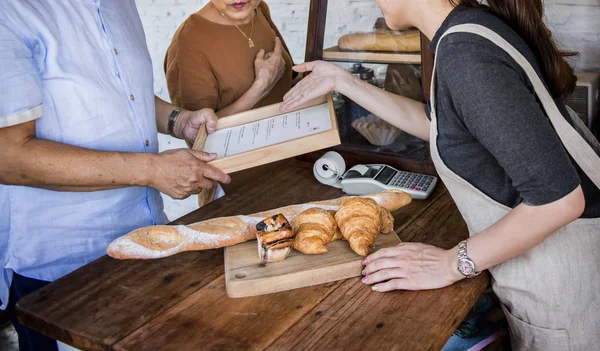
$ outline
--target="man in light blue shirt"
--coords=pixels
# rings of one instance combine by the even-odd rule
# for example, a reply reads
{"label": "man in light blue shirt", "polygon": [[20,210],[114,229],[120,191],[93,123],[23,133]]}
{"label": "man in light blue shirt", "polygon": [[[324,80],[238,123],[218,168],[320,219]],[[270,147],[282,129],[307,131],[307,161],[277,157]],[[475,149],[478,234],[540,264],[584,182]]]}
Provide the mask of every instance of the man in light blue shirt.
{"label": "man in light blue shirt", "polygon": [[[158,154],[157,131],[193,141],[200,127],[212,131],[218,119],[211,110],[181,111],[154,96],[152,68],[143,30],[134,0],[74,0],[52,1],[30,0],[3,0],[0,9],[0,261],[3,269],[0,284],[0,299],[14,316],[14,305],[23,295],[104,255],[106,247],[113,239],[139,227],[166,222],[159,191],[176,198],[184,198],[211,186],[210,179],[228,183],[231,179],[219,170],[205,164],[215,156],[185,149],[173,150]],[[48,350],[52,342],[17,324],[21,349]]]}

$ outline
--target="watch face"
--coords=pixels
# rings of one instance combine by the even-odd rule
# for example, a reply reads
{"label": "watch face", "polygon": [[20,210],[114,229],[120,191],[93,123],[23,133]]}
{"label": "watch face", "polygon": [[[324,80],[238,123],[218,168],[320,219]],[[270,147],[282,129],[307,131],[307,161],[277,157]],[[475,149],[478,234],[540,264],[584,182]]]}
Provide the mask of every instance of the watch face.
{"label": "watch face", "polygon": [[468,276],[472,275],[474,273],[475,269],[473,262],[467,259],[460,259],[458,262],[458,269],[463,275]]}

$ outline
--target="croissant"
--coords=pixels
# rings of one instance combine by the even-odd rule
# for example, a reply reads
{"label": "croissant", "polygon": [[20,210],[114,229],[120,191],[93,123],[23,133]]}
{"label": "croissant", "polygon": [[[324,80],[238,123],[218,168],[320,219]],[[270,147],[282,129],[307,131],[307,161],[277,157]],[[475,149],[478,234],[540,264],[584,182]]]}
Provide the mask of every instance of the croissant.
{"label": "croissant", "polygon": [[300,213],[291,223],[294,233],[296,237],[293,246],[297,250],[305,254],[322,254],[327,252],[327,244],[342,237],[338,229],[334,215],[335,211],[329,211],[319,208],[312,208]]}
{"label": "croissant", "polygon": [[[361,256],[365,256],[369,253],[369,248],[373,245],[378,234],[382,228],[382,216],[380,207],[374,200],[367,198],[359,198],[357,197],[344,201],[335,215],[335,219],[343,236],[349,243],[352,250]],[[389,220],[391,216],[383,215],[385,222],[385,229],[388,233],[393,230],[393,221],[390,227]]]}

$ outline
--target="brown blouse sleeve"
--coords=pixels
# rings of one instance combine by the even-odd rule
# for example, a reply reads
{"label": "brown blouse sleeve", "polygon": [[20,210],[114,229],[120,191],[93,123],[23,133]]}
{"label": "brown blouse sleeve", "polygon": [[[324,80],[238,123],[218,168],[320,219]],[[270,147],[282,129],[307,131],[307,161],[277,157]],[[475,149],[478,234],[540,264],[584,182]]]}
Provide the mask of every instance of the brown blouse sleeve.
{"label": "brown blouse sleeve", "polygon": [[189,110],[198,110],[204,108],[210,108],[216,110],[218,106],[218,96],[219,90],[217,80],[214,74],[211,66],[202,51],[189,36],[194,34],[190,31],[183,30],[174,37],[165,59],[165,71],[167,84],[171,101],[175,104]]}

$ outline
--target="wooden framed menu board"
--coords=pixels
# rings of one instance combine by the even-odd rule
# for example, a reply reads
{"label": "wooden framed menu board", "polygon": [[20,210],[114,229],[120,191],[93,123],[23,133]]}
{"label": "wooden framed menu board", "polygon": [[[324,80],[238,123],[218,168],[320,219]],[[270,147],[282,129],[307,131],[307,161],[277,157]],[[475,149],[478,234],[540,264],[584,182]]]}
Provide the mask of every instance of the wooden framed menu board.
{"label": "wooden framed menu board", "polygon": [[222,118],[218,120],[217,131],[209,136],[202,127],[193,146],[194,150],[217,153],[217,159],[209,163],[227,173],[231,173],[341,144],[331,95],[327,94],[304,105],[293,111],[287,112],[282,114],[279,110],[281,103],[271,105]]}

